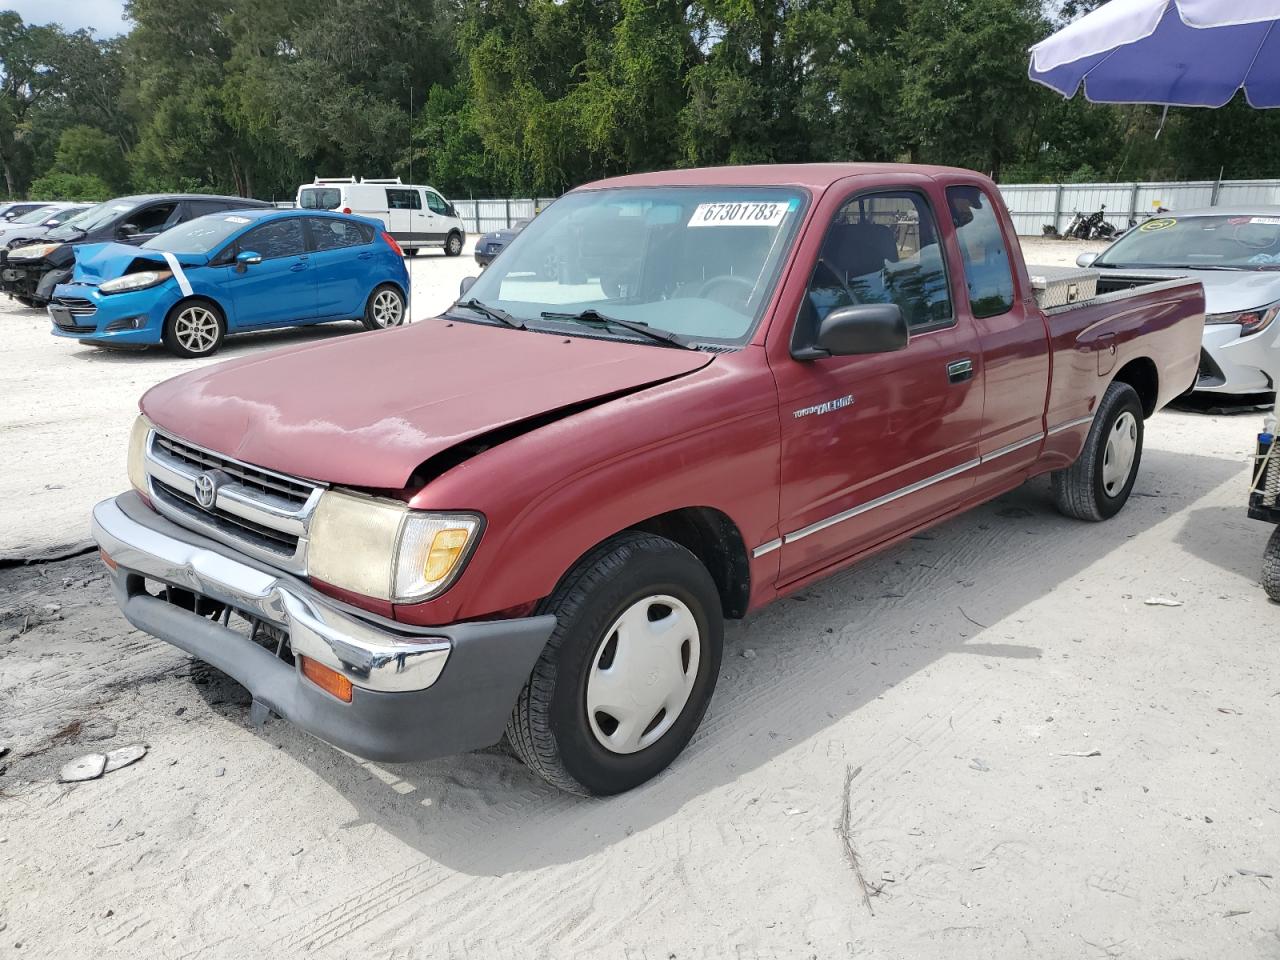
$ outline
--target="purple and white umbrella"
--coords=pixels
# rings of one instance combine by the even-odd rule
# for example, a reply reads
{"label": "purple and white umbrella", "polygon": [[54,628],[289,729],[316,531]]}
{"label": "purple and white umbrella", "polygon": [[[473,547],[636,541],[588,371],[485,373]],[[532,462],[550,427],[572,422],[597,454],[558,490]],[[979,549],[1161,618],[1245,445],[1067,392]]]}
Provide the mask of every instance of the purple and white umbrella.
{"label": "purple and white umbrella", "polygon": [[1280,108],[1280,0],[1113,0],[1032,47],[1029,76],[1069,98],[1082,86],[1088,101],[1106,103],[1144,103],[1171,106],[1222,107],[1243,87],[1249,104],[1256,108]]}

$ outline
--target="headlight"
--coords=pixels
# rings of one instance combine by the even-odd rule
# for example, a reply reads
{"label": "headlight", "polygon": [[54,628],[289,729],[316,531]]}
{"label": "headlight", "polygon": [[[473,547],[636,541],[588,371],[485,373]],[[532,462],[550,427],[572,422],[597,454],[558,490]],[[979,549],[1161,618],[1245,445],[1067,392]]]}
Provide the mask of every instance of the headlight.
{"label": "headlight", "polygon": [[308,574],[321,581],[364,596],[395,602],[417,602],[442,593],[461,572],[482,528],[482,519],[475,514],[422,512],[395,501],[330,490],[322,495],[311,520],[308,553]]}
{"label": "headlight", "polygon": [[100,285],[99,291],[104,294],[110,294],[135,291],[151,287],[162,283],[172,276],[172,271],[167,270],[150,270],[133,273],[107,281]]}
{"label": "headlight", "polygon": [[144,493],[148,492],[147,476],[145,468],[146,445],[153,427],[150,421],[143,415],[139,415],[134,421],[130,437],[127,466],[129,480],[134,488]]}
{"label": "headlight", "polygon": [[1261,331],[1268,327],[1280,311],[1280,301],[1247,311],[1226,313],[1210,314],[1206,315],[1205,321],[1206,325],[1217,324],[1239,324],[1241,328],[1241,336],[1250,335]]}
{"label": "headlight", "polygon": [[14,258],[31,259],[39,259],[47,256],[63,244],[58,243],[46,243],[19,247],[10,251],[10,257]]}

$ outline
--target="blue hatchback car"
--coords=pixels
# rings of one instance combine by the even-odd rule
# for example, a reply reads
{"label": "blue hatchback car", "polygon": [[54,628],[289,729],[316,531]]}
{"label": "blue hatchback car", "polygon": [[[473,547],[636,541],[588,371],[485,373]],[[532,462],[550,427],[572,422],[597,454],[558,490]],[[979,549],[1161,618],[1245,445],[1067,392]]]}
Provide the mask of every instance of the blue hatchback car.
{"label": "blue hatchback car", "polygon": [[228,334],[271,328],[356,319],[370,329],[402,325],[408,316],[410,282],[400,249],[379,221],[356,216],[315,211],[243,209],[199,217],[175,227],[138,246],[114,243],[78,246],[72,281],[56,286],[48,309],[55,334],[105,346],[162,344],[179,357],[205,357],[215,352]]}

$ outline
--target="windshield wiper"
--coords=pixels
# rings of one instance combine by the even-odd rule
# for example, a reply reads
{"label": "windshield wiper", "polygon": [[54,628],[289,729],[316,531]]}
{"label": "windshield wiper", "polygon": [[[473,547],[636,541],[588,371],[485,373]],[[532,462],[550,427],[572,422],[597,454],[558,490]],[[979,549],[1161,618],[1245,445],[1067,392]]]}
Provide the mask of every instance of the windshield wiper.
{"label": "windshield wiper", "polygon": [[1214,271],[1240,271],[1248,268],[1242,266],[1232,266],[1212,264],[1179,264],[1159,268],[1162,269],[1180,269]]}
{"label": "windshield wiper", "polygon": [[470,309],[490,319],[494,320],[512,328],[523,330],[527,329],[526,324],[509,313],[498,308],[489,306],[474,298],[464,301],[460,301],[454,306]]}
{"label": "windshield wiper", "polygon": [[589,308],[580,312],[567,312],[545,311],[539,315],[544,319],[563,319],[590,325],[611,326],[619,327],[661,343],[684,349],[697,350],[697,347],[684,337],[678,334],[640,322],[625,320],[604,314],[594,308]]}

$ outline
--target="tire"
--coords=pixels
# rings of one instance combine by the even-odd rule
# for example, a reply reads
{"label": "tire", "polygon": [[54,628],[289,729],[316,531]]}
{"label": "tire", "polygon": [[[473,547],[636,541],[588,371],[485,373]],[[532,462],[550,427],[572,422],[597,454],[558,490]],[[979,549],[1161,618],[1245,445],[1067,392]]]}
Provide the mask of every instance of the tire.
{"label": "tire", "polygon": [[1269,599],[1274,602],[1280,603],[1280,526],[1277,526],[1270,537],[1264,551],[1261,583]]}
{"label": "tire", "polygon": [[[1071,467],[1052,473],[1053,492],[1057,508],[1064,514],[1077,519],[1096,522],[1108,519],[1120,511],[1129,497],[1140,466],[1144,433],[1143,408],[1137,392],[1127,383],[1113,382],[1107,387],[1080,456]],[[1127,458],[1127,473],[1123,465]]]}
{"label": "tire", "polygon": [[[685,747],[705,713],[718,679],[723,644],[723,622],[719,595],[707,568],[683,546],[653,534],[630,532],[610,538],[583,558],[542,605],[542,612],[554,613],[558,623],[516,704],[506,730],[516,754],[538,775],[560,789],[582,795],[606,796],[623,792],[646,782],[667,767]],[[611,693],[620,696],[621,718],[609,714]],[[647,624],[670,622],[664,631]],[[661,647],[635,640],[664,642]]]}
{"label": "tire", "polygon": [[459,233],[455,231],[449,234],[446,240],[444,248],[446,256],[455,257],[461,255],[465,242],[463,236]]}
{"label": "tire", "polygon": [[375,330],[400,326],[405,322],[406,309],[404,295],[394,284],[387,283],[379,286],[371,293],[367,301],[362,322],[366,329]]}
{"label": "tire", "polygon": [[164,322],[162,340],[169,352],[181,358],[197,358],[211,356],[221,347],[226,334],[226,321],[222,310],[210,300],[186,300],[177,304],[171,309]]}

